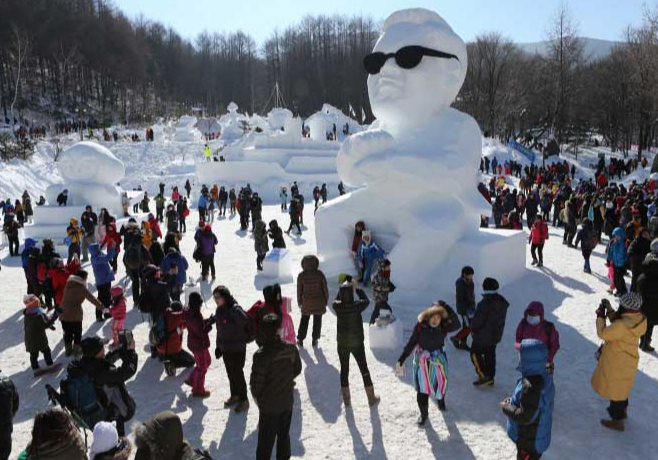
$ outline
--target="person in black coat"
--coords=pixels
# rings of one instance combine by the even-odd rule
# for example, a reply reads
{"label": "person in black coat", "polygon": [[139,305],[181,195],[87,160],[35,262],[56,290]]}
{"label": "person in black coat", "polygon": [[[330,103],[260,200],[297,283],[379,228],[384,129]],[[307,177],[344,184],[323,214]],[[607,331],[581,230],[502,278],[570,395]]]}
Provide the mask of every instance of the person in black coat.
{"label": "person in black coat", "polygon": [[13,419],[17,412],[19,407],[19,396],[14,383],[0,372],[0,460],[7,460],[11,454],[12,446]]}
{"label": "person in black coat", "polygon": [[470,324],[475,312],[475,292],[473,279],[474,273],[473,267],[466,266],[462,269],[460,278],[456,280],[455,284],[456,292],[456,305],[457,311],[462,319],[462,327],[458,334],[454,335],[451,340],[455,347],[460,350],[470,350],[467,339],[470,334]]}
{"label": "person in black coat", "polygon": [[273,240],[272,245],[273,248],[282,248],[280,249],[286,248],[286,244],[283,235],[283,231],[278,225],[277,220],[273,220],[269,222],[269,228],[268,233],[269,237]]}
{"label": "person in black coat", "polygon": [[637,281],[643,270],[643,263],[646,257],[650,252],[651,241],[648,229],[643,228],[639,236],[630,243],[627,253],[632,274],[631,288],[631,292],[637,292]]}
{"label": "person in black coat", "polygon": [[479,379],[472,384],[476,386],[493,386],[496,370],[496,346],[501,341],[505,327],[506,315],[509,304],[505,298],[498,293],[499,284],[494,278],[486,278],[483,283],[483,298],[478,304],[471,325],[473,339],[471,349],[471,358]]}
{"label": "person in black coat", "polygon": [[417,392],[417,401],[421,414],[417,422],[418,426],[423,426],[428,417],[429,396],[435,399],[441,412],[446,409],[444,397],[447,387],[448,372],[447,367],[447,357],[444,349],[444,345],[447,334],[456,331],[460,327],[459,319],[454,311],[445,303],[441,301],[436,305],[429,307],[418,316],[418,321],[408,342],[398,360],[396,368],[396,375],[403,375],[403,368],[404,362],[413,351],[414,353],[414,385]]}
{"label": "person in black coat", "polygon": [[[133,377],[137,371],[138,359],[134,342],[123,345],[106,355],[102,340],[97,337],[88,337],[81,342],[83,357],[78,361],[73,361],[66,370],[70,377],[80,373],[86,373],[94,383],[99,400],[107,412],[107,421],[116,421],[118,436],[125,436],[125,422],[131,419],[135,412],[136,404],[126,389],[125,382]],[[114,364],[118,359],[123,363],[118,368]]]}
{"label": "person in black coat", "polygon": [[639,277],[637,283],[637,291],[643,298],[642,313],[647,317],[647,330],[640,343],[640,349],[646,352],[651,352],[655,351],[651,345],[653,329],[658,323],[658,257],[652,253],[648,255],[643,264],[643,272]]}
{"label": "person in black coat", "polygon": [[[363,322],[361,314],[368,308],[369,300],[364,291],[358,288],[357,280],[350,279],[341,285],[337,298],[332,305],[337,317],[337,342],[340,365],[340,379],[343,401],[346,407],[351,407],[351,398],[349,386],[349,367],[350,355],[354,356],[362,376],[368,401],[370,406],[377,405],[381,398],[375,395],[373,384],[367,364],[365,351],[364,340]],[[359,300],[354,298],[355,289]]]}
{"label": "person in black coat", "polygon": [[295,384],[294,379],[301,373],[302,367],[299,352],[295,346],[282,342],[278,332],[282,319],[275,314],[269,313],[260,320],[259,329],[263,337],[263,343],[261,347],[254,355],[250,383],[251,393],[259,409],[257,460],[269,460],[275,440],[277,444],[276,459],[289,459],[291,455],[290,440],[289,434],[292,417],[292,411],[294,400],[293,392]]}
{"label": "person in black coat", "polygon": [[213,291],[213,298],[217,307],[215,314],[216,328],[217,333],[215,355],[216,359],[223,358],[230,387],[230,398],[224,402],[224,407],[229,408],[233,407],[236,412],[242,412],[247,410],[249,406],[246,381],[244,375],[244,368],[246,357],[246,349],[247,343],[253,340],[252,327],[252,322],[247,314],[233,297],[228,288],[224,286],[218,286]]}

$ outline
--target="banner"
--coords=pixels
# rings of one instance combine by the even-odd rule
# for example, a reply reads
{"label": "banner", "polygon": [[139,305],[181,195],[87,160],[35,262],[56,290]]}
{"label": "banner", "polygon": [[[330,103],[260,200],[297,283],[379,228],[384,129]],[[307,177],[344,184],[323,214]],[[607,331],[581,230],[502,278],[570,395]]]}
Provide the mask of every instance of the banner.
{"label": "banner", "polygon": [[509,141],[508,146],[513,149],[517,151],[527,158],[531,163],[534,163],[536,157],[535,152],[531,149],[527,147],[522,145],[512,138],[510,138]]}

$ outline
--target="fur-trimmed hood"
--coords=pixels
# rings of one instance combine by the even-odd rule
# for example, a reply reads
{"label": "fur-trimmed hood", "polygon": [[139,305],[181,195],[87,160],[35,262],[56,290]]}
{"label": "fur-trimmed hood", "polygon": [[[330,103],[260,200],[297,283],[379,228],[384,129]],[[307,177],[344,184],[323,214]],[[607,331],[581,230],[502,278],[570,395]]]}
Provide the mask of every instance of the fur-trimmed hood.
{"label": "fur-trimmed hood", "polygon": [[442,305],[432,305],[426,309],[418,315],[418,322],[421,323],[429,320],[433,316],[440,315],[442,319],[446,319],[450,316],[448,312]]}
{"label": "fur-trimmed hood", "polygon": [[134,431],[135,435],[135,443],[136,453],[135,460],[178,460],[192,458],[193,450],[187,443],[184,438],[182,424],[179,417],[174,413],[170,411],[166,411],[156,415],[144,423],[137,426]]}

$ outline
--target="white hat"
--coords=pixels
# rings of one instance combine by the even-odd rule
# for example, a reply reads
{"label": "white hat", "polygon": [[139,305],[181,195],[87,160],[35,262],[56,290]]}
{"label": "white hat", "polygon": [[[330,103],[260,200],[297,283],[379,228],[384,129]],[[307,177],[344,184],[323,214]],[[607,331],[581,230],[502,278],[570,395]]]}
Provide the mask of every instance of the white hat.
{"label": "white hat", "polygon": [[93,432],[93,440],[89,454],[90,460],[94,460],[97,455],[107,452],[115,448],[119,443],[119,438],[116,426],[116,422],[100,422],[95,425]]}

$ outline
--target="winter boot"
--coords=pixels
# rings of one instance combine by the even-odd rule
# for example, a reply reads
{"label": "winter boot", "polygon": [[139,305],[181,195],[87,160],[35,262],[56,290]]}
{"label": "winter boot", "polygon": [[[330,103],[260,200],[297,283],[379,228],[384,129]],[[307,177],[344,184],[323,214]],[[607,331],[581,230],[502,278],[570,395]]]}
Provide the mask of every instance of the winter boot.
{"label": "winter boot", "polygon": [[365,387],[365,390],[367,395],[369,406],[373,406],[377,405],[380,401],[380,397],[376,396],[375,394],[374,387],[372,386],[367,386],[369,387]]}
{"label": "winter boot", "polygon": [[304,347],[303,342],[303,340],[299,339],[298,338],[297,343],[298,348],[302,348]]}
{"label": "winter boot", "polygon": [[65,356],[68,357],[72,356],[73,352],[73,349],[72,344],[65,344]]}
{"label": "winter boot", "polygon": [[425,426],[425,424],[428,418],[428,407],[426,406],[422,406],[424,407],[420,407],[420,415],[417,420],[417,426],[421,427]]}
{"label": "winter boot", "polygon": [[438,401],[437,399],[437,404],[440,411],[442,411],[442,412],[446,410],[445,400],[443,399],[439,399]]}
{"label": "winter boot", "polygon": [[83,354],[82,351],[81,345],[77,344],[75,344],[73,345],[72,354],[75,359],[77,359],[81,358]]}
{"label": "winter boot", "polygon": [[224,402],[224,408],[230,408],[234,406],[238,403],[240,399],[239,397],[234,395]]}
{"label": "winter boot", "polygon": [[473,382],[473,386],[478,387],[489,386],[493,386],[494,384],[494,378],[484,377],[484,378],[477,379],[479,380]]}
{"label": "winter boot", "polygon": [[351,396],[349,387],[341,387],[342,396],[345,407],[351,407]]}
{"label": "winter boot", "polygon": [[249,408],[250,405],[248,399],[243,399],[245,400],[238,401],[234,409],[235,412],[238,413],[246,412]]}
{"label": "winter boot", "polygon": [[600,421],[603,426],[609,429],[621,432],[625,431],[624,421],[622,420],[607,420],[603,419]]}
{"label": "winter boot", "polygon": [[318,339],[313,339],[312,342],[312,346],[313,348],[317,348],[318,346]]}

